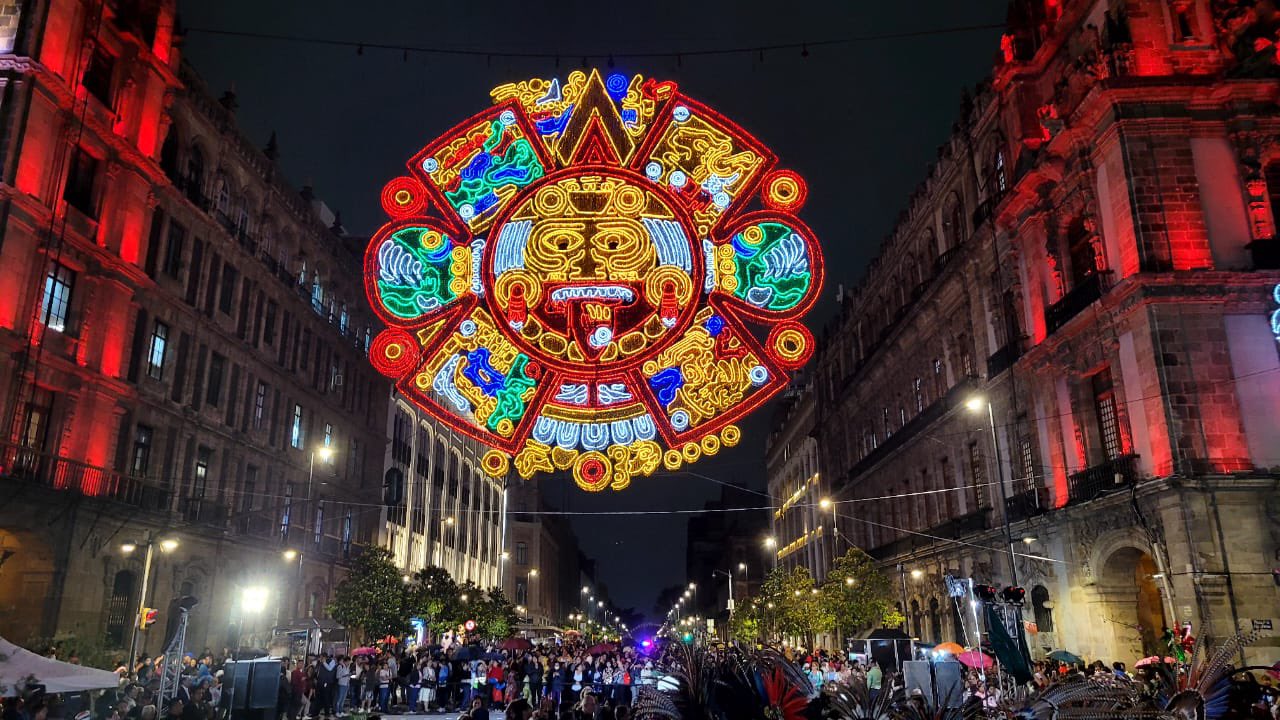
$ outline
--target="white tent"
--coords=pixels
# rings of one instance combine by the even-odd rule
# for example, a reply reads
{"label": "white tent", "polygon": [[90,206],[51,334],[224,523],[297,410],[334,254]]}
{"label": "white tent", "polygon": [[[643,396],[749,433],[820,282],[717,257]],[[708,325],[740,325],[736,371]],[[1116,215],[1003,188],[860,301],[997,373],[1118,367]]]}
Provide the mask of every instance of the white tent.
{"label": "white tent", "polygon": [[30,683],[43,686],[47,693],[59,693],[114,688],[119,686],[119,677],[113,672],[81,666],[44,657],[21,648],[0,637],[0,696],[16,696]]}

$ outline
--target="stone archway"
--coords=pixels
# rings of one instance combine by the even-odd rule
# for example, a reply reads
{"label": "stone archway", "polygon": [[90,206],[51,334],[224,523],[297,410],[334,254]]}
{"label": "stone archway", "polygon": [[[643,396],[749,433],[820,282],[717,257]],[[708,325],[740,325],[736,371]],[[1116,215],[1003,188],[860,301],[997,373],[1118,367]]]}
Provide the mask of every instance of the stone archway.
{"label": "stone archway", "polygon": [[1111,659],[1131,662],[1138,658],[1167,652],[1160,645],[1160,638],[1167,624],[1161,594],[1155,576],[1157,572],[1155,562],[1149,553],[1131,546],[1115,549],[1102,563],[1099,578],[1099,593],[1104,606],[1105,618],[1111,627],[1114,640],[1114,651],[1120,655]]}

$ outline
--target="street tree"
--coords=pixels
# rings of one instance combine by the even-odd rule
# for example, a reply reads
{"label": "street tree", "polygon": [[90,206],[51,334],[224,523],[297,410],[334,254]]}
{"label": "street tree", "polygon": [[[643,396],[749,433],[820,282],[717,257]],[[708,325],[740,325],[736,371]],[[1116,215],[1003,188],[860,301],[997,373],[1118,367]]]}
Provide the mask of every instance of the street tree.
{"label": "street tree", "polygon": [[807,567],[799,566],[789,572],[784,569],[776,569],[767,576],[762,586],[761,597],[766,605],[765,617],[776,631],[782,634],[805,639],[811,646],[817,635],[831,631],[836,623],[829,608],[822,601],[821,595]]}
{"label": "street tree", "polygon": [[483,637],[496,640],[510,637],[519,619],[514,607],[500,588],[494,587],[484,593],[479,602],[475,604],[474,618],[477,624],[477,632]]}
{"label": "street tree", "polygon": [[763,639],[761,634],[762,628],[762,615],[758,599],[748,598],[745,602],[736,603],[729,621],[729,631],[731,639],[745,643],[753,643]]}
{"label": "street tree", "polygon": [[835,560],[820,589],[821,602],[837,628],[847,636],[862,630],[875,627],[895,627],[901,625],[904,618],[896,609],[893,603],[892,582],[877,567],[873,558],[859,548],[850,548],[846,553]]}
{"label": "street tree", "polygon": [[363,640],[372,640],[391,635],[400,636],[410,629],[410,615],[405,604],[406,586],[401,571],[394,563],[390,552],[384,548],[374,547],[368,549],[358,557],[350,573],[336,588],[328,610],[329,614]]}
{"label": "street tree", "polygon": [[456,617],[460,592],[457,583],[445,569],[432,565],[415,572],[406,591],[406,608],[411,617],[419,617],[424,621],[432,636],[436,638],[455,627],[458,622]]}

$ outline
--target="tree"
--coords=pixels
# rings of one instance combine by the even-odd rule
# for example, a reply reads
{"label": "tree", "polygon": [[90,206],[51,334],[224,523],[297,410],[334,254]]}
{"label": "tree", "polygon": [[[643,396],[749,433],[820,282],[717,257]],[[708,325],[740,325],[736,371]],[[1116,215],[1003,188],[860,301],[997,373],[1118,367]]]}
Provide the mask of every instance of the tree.
{"label": "tree", "polygon": [[731,639],[745,643],[752,643],[762,639],[761,633],[763,626],[761,609],[757,600],[749,598],[742,602],[735,603],[735,607],[729,618],[729,631]]}
{"label": "tree", "polygon": [[519,619],[512,604],[500,588],[495,587],[484,593],[479,602],[475,604],[475,619],[479,636],[491,639],[503,639],[511,636],[514,628]]}
{"label": "tree", "polygon": [[349,629],[354,629],[365,639],[375,639],[390,635],[402,635],[410,630],[410,615],[406,602],[406,584],[403,580],[401,571],[394,563],[390,552],[386,548],[374,547],[368,549],[358,557],[351,572],[335,589],[333,600],[328,607],[329,614]]}
{"label": "tree", "polygon": [[895,627],[902,624],[904,617],[894,608],[892,583],[877,567],[873,558],[859,548],[850,548],[845,554],[836,559],[820,590],[822,603],[838,628],[847,636],[873,626]]}
{"label": "tree", "polygon": [[835,620],[830,610],[822,601],[821,594],[807,568],[800,565],[789,572],[783,569],[776,569],[767,576],[762,586],[761,598],[765,603],[766,612],[764,616],[776,630],[784,635],[804,638],[810,645],[817,635],[834,629]]}
{"label": "tree", "polygon": [[406,611],[412,617],[419,617],[423,620],[433,637],[438,637],[443,633],[453,629],[460,621],[457,617],[459,610],[459,589],[457,583],[447,571],[437,566],[429,566],[413,574],[409,585],[406,589]]}

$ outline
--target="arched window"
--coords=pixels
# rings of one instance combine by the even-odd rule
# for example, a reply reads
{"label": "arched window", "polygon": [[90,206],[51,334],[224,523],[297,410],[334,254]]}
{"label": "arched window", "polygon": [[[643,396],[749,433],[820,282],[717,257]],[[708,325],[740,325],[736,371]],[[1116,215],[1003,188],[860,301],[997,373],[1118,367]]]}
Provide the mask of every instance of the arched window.
{"label": "arched window", "polygon": [[169,179],[176,184],[181,184],[182,180],[179,169],[179,141],[176,127],[171,127],[166,138],[161,150],[160,161],[161,168]]}
{"label": "arched window", "polygon": [[953,192],[952,201],[944,217],[944,230],[947,236],[947,249],[950,250],[958,246],[965,240],[967,233],[964,218],[963,204],[958,196]]}
{"label": "arched window", "polygon": [[134,573],[128,570],[121,570],[115,574],[107,609],[106,635],[109,643],[116,647],[123,646],[127,636],[126,631],[130,629],[132,620],[136,605],[134,594],[136,581]]}
{"label": "arched window", "polygon": [[240,198],[237,209],[236,226],[237,231],[243,237],[248,235],[251,229],[250,210],[251,200],[246,196]]}
{"label": "arched window", "polygon": [[911,626],[908,634],[912,634],[915,637],[920,637],[924,635],[922,624],[923,617],[918,600],[912,599],[910,604],[911,610]]}
{"label": "arched window", "polygon": [[936,238],[932,230],[927,230],[921,240],[921,257],[924,264],[924,272],[927,277],[931,277],[936,272],[936,268],[938,256],[938,250]]}
{"label": "arched window", "polygon": [[1049,598],[1048,590],[1042,585],[1036,585],[1032,590],[1031,601],[1038,632],[1054,632],[1052,609],[1053,605]]}
{"label": "arched window", "polygon": [[935,597],[929,599],[929,621],[931,641],[937,644],[942,642],[942,630],[941,611],[939,600]]}
{"label": "arched window", "polygon": [[1081,285],[1097,272],[1099,264],[1094,245],[1094,239],[1088,229],[1083,218],[1078,218],[1072,222],[1067,231],[1071,268],[1072,287]]}
{"label": "arched window", "polygon": [[193,144],[188,157],[186,178],[188,187],[191,191],[199,193],[202,190],[205,167],[203,152],[198,145]]}
{"label": "arched window", "polygon": [[218,181],[216,202],[215,209],[224,216],[229,212],[231,199],[230,188],[228,181],[225,176],[219,174]]}

